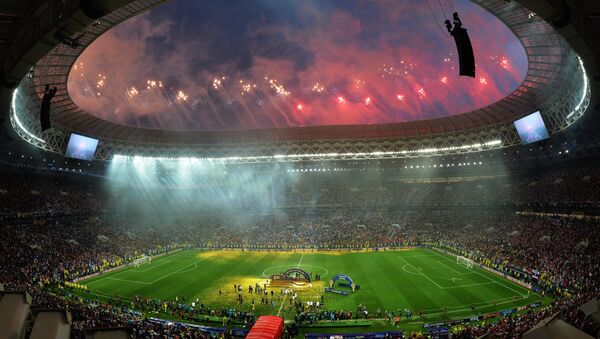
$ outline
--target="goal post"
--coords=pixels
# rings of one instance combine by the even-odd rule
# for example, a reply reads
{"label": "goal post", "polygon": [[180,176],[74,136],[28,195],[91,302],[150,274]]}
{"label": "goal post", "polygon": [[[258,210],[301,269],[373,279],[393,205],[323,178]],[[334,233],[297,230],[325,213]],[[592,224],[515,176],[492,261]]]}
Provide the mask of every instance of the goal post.
{"label": "goal post", "polygon": [[457,264],[461,265],[465,265],[466,267],[470,269],[473,268],[474,264],[474,261],[465,257],[461,256],[457,256]]}

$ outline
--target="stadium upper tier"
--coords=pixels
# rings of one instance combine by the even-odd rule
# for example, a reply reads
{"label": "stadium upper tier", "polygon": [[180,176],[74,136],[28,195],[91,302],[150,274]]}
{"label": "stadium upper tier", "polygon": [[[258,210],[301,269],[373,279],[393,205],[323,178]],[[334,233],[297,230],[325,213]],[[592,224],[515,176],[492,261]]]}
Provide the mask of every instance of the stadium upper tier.
{"label": "stadium upper tier", "polygon": [[[182,131],[151,129],[122,125],[99,118],[85,111],[74,103],[67,89],[69,75],[77,59],[94,40],[114,26],[163,2],[159,0],[147,1],[138,0],[120,7],[87,27],[75,46],[60,44],[38,62],[14,93],[11,114],[11,123],[19,135],[27,141],[48,151],[63,153],[70,133],[75,132],[97,138],[101,142],[94,158],[108,161],[116,155],[127,156],[220,158],[243,162],[416,157],[472,152],[518,145],[520,140],[513,125],[514,120],[539,110],[551,135],[561,132],[582,116],[590,102],[590,87],[582,61],[564,39],[546,22],[516,2],[508,2],[501,0],[478,0],[474,2],[490,12],[510,28],[524,47],[528,62],[526,75],[519,87],[501,100],[479,109],[447,117],[416,121],[368,125],[346,125],[222,131]],[[38,111],[45,84],[59,87],[53,101],[52,128],[42,133],[39,123]]]}

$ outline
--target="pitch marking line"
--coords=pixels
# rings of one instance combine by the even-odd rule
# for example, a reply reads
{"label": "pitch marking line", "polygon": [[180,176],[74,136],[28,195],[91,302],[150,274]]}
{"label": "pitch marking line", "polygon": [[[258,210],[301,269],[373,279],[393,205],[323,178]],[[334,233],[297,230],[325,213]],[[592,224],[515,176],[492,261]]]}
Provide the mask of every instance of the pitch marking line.
{"label": "pitch marking line", "polygon": [[[475,271],[472,272],[475,273],[481,276],[494,283],[499,285],[516,293],[522,297],[524,297],[527,295],[520,293],[522,292],[516,291],[516,290],[491,278],[479,272]],[[451,259],[445,257],[437,253],[436,254],[436,255],[454,263]],[[435,251],[432,252],[435,253]]]}
{"label": "pitch marking line", "polygon": [[130,264],[127,265],[127,267],[123,267],[119,272],[115,272],[111,277],[119,276],[122,274],[131,272],[135,272],[142,273],[150,270],[156,267],[162,266],[162,265],[171,262],[169,261],[165,261],[165,262],[160,264],[144,270],[139,270],[135,268],[131,268]]}
{"label": "pitch marking line", "polygon": [[[129,282],[145,284],[150,284],[142,282],[124,279],[114,278],[121,275],[123,275],[122,274],[131,272],[142,273],[151,270],[152,268],[146,270],[140,271],[136,271],[135,269],[131,269],[131,267],[124,267],[123,270],[109,276],[101,276],[96,280],[90,282],[86,282],[85,285],[90,285],[106,279]],[[155,266],[156,267],[160,266],[163,264]]]}
{"label": "pitch marking line", "polygon": [[[94,292],[88,291],[86,293],[94,295],[108,298],[112,298],[116,296],[114,295],[110,295],[98,292]],[[133,301],[133,299],[123,296],[119,296],[120,299],[129,300],[129,301]]]}
{"label": "pitch marking line", "polygon": [[[487,300],[486,301],[475,303],[472,304],[477,307],[481,306],[482,307],[493,306],[493,304],[494,300],[491,301]],[[505,298],[497,299],[494,301],[498,304],[499,304],[507,302],[512,302],[512,297],[507,297],[509,298]],[[448,310],[457,309],[462,310],[466,310],[471,308],[467,308],[463,307],[466,305],[458,305],[456,306],[451,306],[447,307]],[[430,314],[430,313],[443,312],[443,308],[435,308],[437,309],[432,309],[424,310],[425,313]]]}
{"label": "pitch marking line", "polygon": [[402,268],[404,271],[410,274],[421,276],[422,276],[422,273],[417,273],[410,271],[405,268],[408,266],[410,266],[410,264],[405,264]]}
{"label": "pitch marking line", "polygon": [[304,252],[303,252],[299,261],[296,266],[297,269],[300,265],[304,256]]}
{"label": "pitch marking line", "polygon": [[[440,309],[424,310],[424,313],[428,316],[433,316],[440,315],[444,314],[443,310],[441,307]],[[403,320],[404,323],[419,324],[423,323],[424,318],[422,317],[415,316],[410,319]],[[512,301],[506,301],[502,302],[492,303],[485,305],[481,305],[482,303],[473,304],[481,308],[504,304],[508,303],[512,303]],[[472,309],[470,308],[461,308],[463,309],[451,310],[447,311],[448,314],[453,313],[457,313],[467,311]],[[475,315],[480,315],[480,313],[473,314],[468,314],[464,317],[469,317]],[[374,320],[384,320],[384,318],[374,318]],[[429,313],[432,311],[438,311],[440,312]],[[455,307],[448,307],[448,309],[453,308],[457,308]],[[496,301],[504,300],[506,299],[499,299]],[[462,307],[461,305],[456,307]],[[488,303],[487,302],[482,302],[484,303]]]}
{"label": "pitch marking line", "polygon": [[452,286],[448,287],[444,287],[441,289],[448,289],[461,288],[470,287],[488,285],[493,283],[491,282],[481,282],[483,283],[478,283],[462,285]]}
{"label": "pitch marking line", "polygon": [[[424,273],[421,270],[421,275],[428,279],[431,282],[437,286],[438,288],[443,289],[443,287],[441,286]],[[401,257],[399,258],[407,264],[411,266],[415,269],[416,269],[416,267],[405,260],[405,259]],[[417,271],[419,271],[418,269]]]}
{"label": "pitch marking line", "polygon": [[465,275],[469,274],[473,274],[475,272],[460,272],[447,265],[440,261],[436,261],[440,264],[446,267],[456,273],[456,274]]}
{"label": "pitch marking line", "polygon": [[[289,293],[285,295],[284,298],[281,303],[278,311],[277,315],[278,317],[281,313],[281,312],[286,300]],[[299,261],[296,266],[296,268],[299,268],[300,265],[304,256],[304,252],[303,252]]]}
{"label": "pitch marking line", "polygon": [[[463,285],[459,285],[447,287],[439,287],[442,289],[448,289],[461,288],[479,286],[485,285],[492,284],[492,282],[483,282],[481,283],[467,284]],[[424,276],[424,274],[420,273],[415,273],[410,271],[405,268],[408,266],[413,266],[410,264],[406,264],[401,268],[407,273],[419,276]],[[456,278],[443,278],[450,280],[454,282],[455,281],[451,279],[458,279]]]}
{"label": "pitch marking line", "polygon": [[198,267],[197,263],[196,263],[192,266],[193,268],[182,271],[176,272],[179,273],[185,273],[193,271],[197,269]]}
{"label": "pitch marking line", "polygon": [[[486,282],[470,284],[451,286],[447,287],[443,287],[438,284],[434,281],[428,276],[421,271],[418,273],[412,272],[407,270],[406,267],[408,266],[412,266],[414,270],[415,269],[417,268],[413,265],[407,262],[404,258],[400,257],[400,259],[404,261],[406,264],[402,267],[404,271],[410,274],[423,276],[428,279],[441,289],[445,290],[446,289],[462,288],[487,285],[488,285],[495,282],[494,281],[490,282]],[[476,273],[474,272],[470,272],[466,273],[462,273],[463,274],[467,274]],[[449,268],[451,268],[446,265],[443,265]],[[438,261],[441,265],[442,263]],[[457,272],[458,274],[462,274],[458,272]],[[446,278],[449,279],[451,278]]]}
{"label": "pitch marking line", "polygon": [[99,279],[93,281],[87,282],[85,282],[85,285],[89,286],[90,285],[106,279],[106,277],[95,277]]}
{"label": "pitch marking line", "polygon": [[146,285],[150,285],[151,283],[144,282],[131,280],[115,278],[111,277],[107,277],[104,279],[108,279],[111,280],[127,282],[132,283],[142,284]]}
{"label": "pitch marking line", "polygon": [[[508,301],[498,302],[494,303],[494,302],[488,304],[482,305],[476,307],[483,308],[498,305],[504,305],[502,304],[513,303],[511,302],[513,301],[509,300]],[[461,308],[463,309],[451,310],[447,311],[448,314],[453,313],[457,313],[467,311],[472,309],[470,308]],[[435,315],[444,314],[443,309],[439,309],[441,310],[441,312],[429,313],[426,310],[425,312],[428,316]]]}
{"label": "pitch marking line", "polygon": [[[183,267],[175,271],[165,275],[151,282],[146,282],[131,280],[115,278],[114,275],[104,277],[86,284],[89,285],[107,279],[126,282],[135,283],[146,285],[150,285],[155,283],[165,278],[177,273],[186,273],[192,271],[196,269],[198,263],[212,257],[206,257],[202,259],[190,264]],[[196,268],[190,270],[182,271],[185,269],[196,264]],[[118,273],[131,272],[129,269],[123,272]]]}
{"label": "pitch marking line", "polygon": [[527,296],[524,294],[522,294],[514,289],[488,277],[478,272],[474,272],[481,276],[486,278],[492,282],[504,287],[514,292],[523,297]]}
{"label": "pitch marking line", "polygon": [[172,261],[165,261],[157,265],[147,268],[146,268],[142,270],[136,269],[135,268],[132,270],[133,272],[142,273],[146,272],[158,267],[162,266],[171,262]]}
{"label": "pitch marking line", "polygon": [[181,268],[164,276],[153,281],[148,284],[153,284],[165,278],[177,273],[186,273],[192,270],[187,270],[183,272],[182,271],[187,268],[191,266],[196,265],[196,269],[197,268],[197,264],[207,259],[212,258],[212,256],[208,257],[206,257],[199,260],[195,262]]}

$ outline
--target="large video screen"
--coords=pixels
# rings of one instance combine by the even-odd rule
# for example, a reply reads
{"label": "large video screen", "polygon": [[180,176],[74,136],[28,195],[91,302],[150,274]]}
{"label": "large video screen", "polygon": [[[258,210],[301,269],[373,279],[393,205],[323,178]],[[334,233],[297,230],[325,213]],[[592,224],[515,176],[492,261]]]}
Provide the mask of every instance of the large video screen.
{"label": "large video screen", "polygon": [[99,140],[91,138],[72,133],[65,154],[66,157],[71,158],[90,161],[93,159],[97,146]]}
{"label": "large video screen", "polygon": [[521,141],[524,145],[533,143],[542,140],[549,138],[549,135],[544,122],[539,111],[518,120],[514,122],[514,124],[520,137]]}

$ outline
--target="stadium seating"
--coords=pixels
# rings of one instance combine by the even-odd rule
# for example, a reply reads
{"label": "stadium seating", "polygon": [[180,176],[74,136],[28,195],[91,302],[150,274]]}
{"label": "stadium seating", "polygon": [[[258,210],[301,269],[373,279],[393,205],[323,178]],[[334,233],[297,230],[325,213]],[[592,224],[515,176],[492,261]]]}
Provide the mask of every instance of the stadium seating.
{"label": "stadium seating", "polygon": [[[386,324],[388,331],[404,305],[379,308],[372,302],[345,309],[328,302],[313,307],[313,301],[289,299],[266,305],[287,318],[261,317],[248,300],[233,304],[199,294],[196,304],[145,293],[153,283],[120,280],[141,287],[125,296],[91,287],[89,278],[124,268],[146,275],[156,262],[135,268],[147,258],[188,250],[247,255],[246,251],[281,252],[351,253],[430,248],[466,258],[472,264],[532,288],[532,297],[542,300],[532,308],[512,299],[511,310],[481,310],[479,321],[456,319],[444,312],[445,322],[426,329],[415,327],[429,320],[420,314],[407,322],[413,332],[357,333],[353,336],[425,338],[427,332],[455,338],[600,338],[600,116],[598,91],[600,78],[598,0],[473,0],[488,11],[484,17],[466,12],[473,37],[487,28],[497,46],[483,54],[471,93],[456,93],[470,86],[449,77],[458,56],[462,74],[474,76],[474,64],[465,68],[464,50],[437,58],[442,73],[423,77],[432,66],[425,57],[414,59],[402,40],[376,36],[381,20],[369,24],[379,6],[368,4],[351,12],[337,11],[333,21],[351,24],[307,40],[288,29],[268,30],[270,23],[302,24],[302,17],[332,19],[321,10],[282,11],[274,7],[246,32],[279,48],[259,48],[242,34],[229,39],[209,39],[213,33],[226,38],[233,35],[210,20],[190,20],[209,27],[206,37],[232,56],[196,48],[185,34],[198,35],[198,29],[173,30],[155,20],[162,15],[151,14],[131,20],[136,31],[122,36],[172,52],[176,44],[163,36],[164,31],[177,31],[182,44],[205,54],[190,64],[177,62],[177,72],[164,77],[169,57],[138,48],[152,63],[135,57],[136,65],[162,67],[156,76],[174,83],[159,91],[151,80],[114,71],[104,57],[101,72],[86,72],[94,66],[84,48],[114,26],[166,1],[160,0],[4,0],[0,8],[0,125],[0,339],[43,338],[105,339],[146,338],[295,338],[314,328]],[[368,74],[338,67],[310,49],[313,44],[339,48],[352,63],[361,63],[351,44],[372,55],[390,48],[406,51],[386,58],[368,58]],[[521,145],[512,121],[539,108],[551,137],[535,144]],[[101,139],[93,161],[79,161],[64,152],[71,130]],[[408,37],[428,25],[390,2],[390,21]],[[228,131],[236,115],[248,113],[252,121],[272,120],[274,128]],[[489,30],[496,15],[519,40],[506,56],[498,48],[512,43],[500,30]],[[423,10],[441,25],[436,15],[454,12],[453,0]],[[197,262],[167,274],[179,277],[204,268]],[[72,100],[78,93],[101,112],[88,117],[88,108]],[[446,117],[455,102],[476,111]],[[117,107],[103,99],[110,90],[126,101]],[[346,124],[379,117],[391,113],[386,123]],[[402,292],[410,282],[392,280],[388,290]],[[295,70],[288,77],[255,75],[263,68],[272,73]],[[129,160],[137,175],[113,172]],[[59,89],[52,103],[40,92],[55,85]],[[203,121],[225,127],[196,133]],[[116,51],[120,60],[128,55],[110,43],[101,52]],[[446,49],[446,44],[432,39],[429,50]],[[365,275],[394,274],[376,266]],[[215,54],[227,65],[210,70]],[[181,121],[181,129],[167,131],[168,121]],[[308,120],[327,121],[327,126],[303,126]],[[179,169],[197,161],[201,171]],[[193,93],[185,80],[184,75],[194,76]],[[380,77],[388,83],[380,92],[375,79]],[[420,293],[416,298],[438,299],[434,294]],[[222,10],[239,18],[229,3]],[[300,258],[295,267],[315,265]],[[350,336],[312,334],[305,338]],[[523,46],[527,59],[514,58]],[[325,120],[317,119],[317,110],[328,113]],[[118,125],[100,119],[119,117]],[[179,117],[164,113],[171,110],[185,113]],[[291,118],[281,125],[274,116]],[[466,306],[458,293],[452,293],[454,299]],[[261,67],[246,67],[252,59]],[[144,107],[135,115],[133,104]],[[339,126],[336,115],[345,117]]]}
{"label": "stadium seating", "polygon": [[86,330],[86,334],[85,338],[88,339],[130,339],[132,332],[130,328],[97,328],[95,329],[90,329]]}
{"label": "stadium seating", "polygon": [[[501,178],[440,183],[412,182],[390,184],[386,190],[354,184],[339,185],[335,182],[324,182],[318,185],[302,185],[285,192],[290,206],[285,213],[236,216],[207,211],[165,221],[159,218],[121,215],[110,210],[110,197],[104,194],[100,183],[88,177],[83,185],[72,185],[71,179],[60,177],[38,182],[35,188],[40,194],[31,194],[32,188],[20,189],[15,180],[3,181],[0,188],[9,199],[0,199],[0,206],[4,206],[3,223],[20,226],[3,228],[3,246],[0,250],[0,279],[7,290],[25,290],[32,296],[31,307],[38,309],[69,309],[72,314],[72,337],[85,338],[85,329],[131,326],[132,336],[146,337],[159,333],[166,335],[200,335],[209,329],[182,325],[174,326],[146,320],[137,314],[123,311],[119,299],[96,308],[64,294],[49,294],[45,287],[68,291],[81,285],[66,282],[134,261],[142,254],[153,255],[185,247],[220,248],[304,248],[327,249],[400,246],[436,243],[447,251],[468,252],[473,260],[518,278],[521,273],[538,272],[544,276],[538,283],[541,288],[558,295],[564,290],[576,291],[575,295],[558,298],[555,303],[535,312],[529,312],[484,326],[466,326],[459,330],[466,337],[488,334],[503,336],[520,336],[541,320],[558,311],[564,312],[566,321],[589,334],[596,335],[600,326],[592,317],[579,310],[579,306],[598,296],[600,276],[600,232],[594,219],[553,215],[572,202],[593,206],[600,201],[597,189],[588,183],[598,180],[596,167],[583,167],[570,170],[559,170],[521,177],[510,185],[503,184]],[[319,315],[298,310],[294,326],[286,326],[286,333],[295,333],[295,328],[311,321],[344,320],[350,315],[360,317],[367,312],[324,310]],[[252,324],[256,315],[208,308],[195,310],[187,316],[209,316],[219,319],[225,314],[238,322]],[[517,214],[504,207],[490,208],[480,206],[498,196],[519,196],[521,206],[527,206],[523,213]],[[323,203],[313,214],[294,207],[313,203],[316,194]],[[175,302],[168,302],[167,309],[174,314],[188,313]],[[428,213],[409,207],[413,200],[427,206]],[[140,297],[134,300],[139,307],[151,309],[152,304]],[[33,175],[18,173],[19,180],[36,182]],[[32,213],[30,207],[38,204],[48,208]],[[539,195],[548,195],[553,203],[544,203]],[[373,310],[363,310],[382,318],[386,315]],[[465,208],[473,203],[481,204],[475,209]],[[51,190],[66,192],[52,197]],[[109,238],[109,242],[98,240],[100,235]],[[361,207],[365,200],[371,201],[372,205]],[[549,216],[537,211],[556,212]],[[89,211],[80,214],[79,207]],[[393,199],[398,205],[389,205]],[[579,191],[570,190],[577,185]]]}

